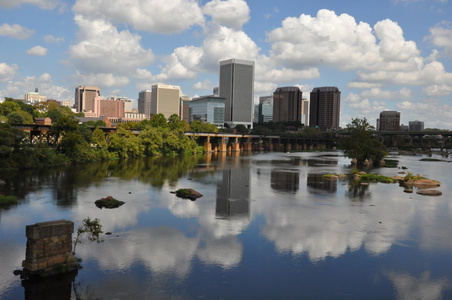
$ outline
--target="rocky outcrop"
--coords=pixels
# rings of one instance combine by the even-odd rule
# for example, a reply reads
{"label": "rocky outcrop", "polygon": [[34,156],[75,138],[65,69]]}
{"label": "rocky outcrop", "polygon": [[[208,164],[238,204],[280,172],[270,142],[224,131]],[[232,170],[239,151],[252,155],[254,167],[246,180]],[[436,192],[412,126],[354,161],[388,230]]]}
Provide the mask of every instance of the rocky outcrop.
{"label": "rocky outcrop", "polygon": [[404,182],[404,185],[408,187],[412,187],[425,188],[431,188],[440,186],[440,182],[434,180],[426,179],[418,179],[414,180],[410,179],[410,180]]}
{"label": "rocky outcrop", "polygon": [[124,204],[125,202],[117,200],[111,196],[107,196],[106,198],[102,198],[98,200],[95,201],[95,205],[99,208],[106,208],[110,209],[112,208],[116,208]]}
{"label": "rocky outcrop", "polygon": [[202,197],[203,195],[200,193],[190,188],[186,189],[180,189],[172,193],[176,194],[176,196],[185,199],[189,199],[193,201],[194,201],[198,198]]}
{"label": "rocky outcrop", "polygon": [[420,189],[422,190],[417,191],[417,194],[421,195],[432,196],[438,196],[442,195],[442,192],[438,190],[424,189]]}

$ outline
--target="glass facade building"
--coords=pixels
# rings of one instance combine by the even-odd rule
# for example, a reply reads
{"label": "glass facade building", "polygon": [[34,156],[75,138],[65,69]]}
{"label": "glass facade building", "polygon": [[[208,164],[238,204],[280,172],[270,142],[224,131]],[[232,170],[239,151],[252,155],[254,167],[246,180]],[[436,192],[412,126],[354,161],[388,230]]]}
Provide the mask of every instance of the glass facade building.
{"label": "glass facade building", "polygon": [[224,98],[212,96],[201,96],[203,97],[193,98],[189,103],[189,116],[190,122],[195,121],[200,121],[204,123],[208,123],[213,124],[218,127],[224,127],[224,120],[225,100]]}

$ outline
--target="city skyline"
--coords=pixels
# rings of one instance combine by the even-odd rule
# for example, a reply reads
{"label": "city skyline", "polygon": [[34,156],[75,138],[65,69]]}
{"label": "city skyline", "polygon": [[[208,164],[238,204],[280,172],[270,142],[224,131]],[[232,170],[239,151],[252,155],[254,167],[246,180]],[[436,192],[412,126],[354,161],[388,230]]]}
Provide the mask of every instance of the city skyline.
{"label": "city skyline", "polygon": [[180,86],[182,94],[191,98],[211,94],[213,87],[218,86],[218,61],[234,58],[255,61],[254,103],[257,104],[260,96],[269,96],[279,86],[299,86],[306,96],[315,86],[336,86],[342,91],[340,124],[343,128],[354,117],[366,117],[370,124],[375,124],[380,112],[386,110],[401,111],[401,124],[414,120],[423,120],[426,128],[452,129],[452,26],[450,22],[451,0],[390,0],[381,2],[367,1],[318,1],[314,3],[293,2],[288,0],[259,2],[238,0],[218,1],[171,0],[163,2],[158,0],[128,0],[126,5],[120,0],[114,2],[79,0],[72,1],[48,0],[0,0],[0,37],[2,53],[0,60],[0,98],[9,97],[19,98],[38,87],[40,93],[50,99],[74,101],[74,88],[82,85],[99,86],[104,97],[123,96],[134,99],[136,108],[138,93],[157,83],[163,83]]}

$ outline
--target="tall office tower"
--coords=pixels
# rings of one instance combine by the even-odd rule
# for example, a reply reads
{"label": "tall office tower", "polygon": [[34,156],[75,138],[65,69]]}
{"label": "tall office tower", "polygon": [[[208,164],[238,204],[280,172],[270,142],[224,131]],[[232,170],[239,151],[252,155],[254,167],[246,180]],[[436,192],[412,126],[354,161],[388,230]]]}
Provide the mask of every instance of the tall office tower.
{"label": "tall office tower", "polygon": [[126,97],[119,97],[115,100],[118,100],[124,102],[124,112],[132,112],[133,108],[132,109],[132,104],[133,100]]}
{"label": "tall office tower", "polygon": [[417,132],[424,131],[424,123],[425,122],[416,120],[414,121],[409,121],[409,131],[412,132]]}
{"label": "tall office tower", "polygon": [[254,62],[245,60],[235,59],[228,59],[230,60],[220,61],[219,88],[219,96],[225,99],[225,112],[224,121],[232,128],[239,124],[244,125],[248,128],[252,128],[254,97]]}
{"label": "tall office tower", "polygon": [[100,91],[99,87],[95,86],[80,86],[75,89],[75,103],[76,111],[79,112],[89,112],[89,111],[93,112],[94,110],[94,100],[96,97],[100,97]]}
{"label": "tall office tower", "polygon": [[340,113],[340,97],[341,93],[337,87],[315,87],[310,94],[310,101],[309,124],[310,127],[318,128],[321,130],[330,130],[339,129]]}
{"label": "tall office tower", "polygon": [[145,114],[146,118],[150,118],[151,112],[151,94],[152,94],[151,90],[144,90],[140,92],[139,91],[138,105],[138,109],[139,113],[144,114]]}
{"label": "tall office tower", "polygon": [[302,92],[299,87],[291,86],[293,87],[281,87],[276,89],[273,94],[273,122],[301,122],[302,98]]}
{"label": "tall office tower", "polygon": [[180,99],[180,111],[179,116],[180,114],[180,119],[189,122],[189,118],[190,118],[189,114],[189,110],[190,98],[187,96],[181,96]]}
{"label": "tall office tower", "polygon": [[258,114],[259,116],[258,120],[255,120],[256,123],[265,123],[273,121],[273,96],[261,96],[263,97],[259,97]]}
{"label": "tall office tower", "polygon": [[384,111],[380,113],[380,117],[377,121],[377,130],[380,131],[400,131],[400,112],[394,111]]}
{"label": "tall office tower", "polygon": [[176,86],[161,84],[152,84],[151,107],[151,115],[159,114],[159,113],[164,115],[167,120],[173,113],[179,116],[180,110],[180,87]]}
{"label": "tall office tower", "polygon": [[301,110],[301,123],[307,126],[309,121],[309,100],[305,99],[302,99]]}

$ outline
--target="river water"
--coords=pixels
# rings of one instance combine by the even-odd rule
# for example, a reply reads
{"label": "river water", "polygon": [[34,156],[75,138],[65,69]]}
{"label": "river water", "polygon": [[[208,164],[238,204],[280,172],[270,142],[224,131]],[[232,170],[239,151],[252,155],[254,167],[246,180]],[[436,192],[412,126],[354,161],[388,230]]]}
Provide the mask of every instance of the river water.
{"label": "river water", "polygon": [[[437,162],[420,161],[421,156],[394,156],[399,162],[399,168],[374,168],[365,171],[394,177],[400,172],[409,172],[440,181],[443,195],[435,197],[404,193],[398,184],[372,183],[368,186],[353,186],[347,181],[329,181],[321,178],[324,173],[352,173],[351,161],[338,152],[300,152],[295,153],[263,153],[248,155],[217,155],[195,158],[155,158],[97,163],[78,166],[0,175],[7,183],[0,186],[0,194],[19,196],[18,204],[0,207],[0,299],[290,299],[452,299],[452,219],[451,190],[452,160]],[[85,217],[100,219],[104,231],[113,233],[102,236],[104,243],[85,243],[77,246],[77,255],[82,258],[83,268],[73,277],[61,284],[55,279],[29,285],[13,275],[13,270],[20,269],[25,256],[25,226],[41,222],[62,219],[74,221],[76,228]],[[117,209],[98,209],[93,202],[109,195],[126,202]],[[180,199],[170,192],[181,188],[193,188],[204,195],[195,201]]]}

